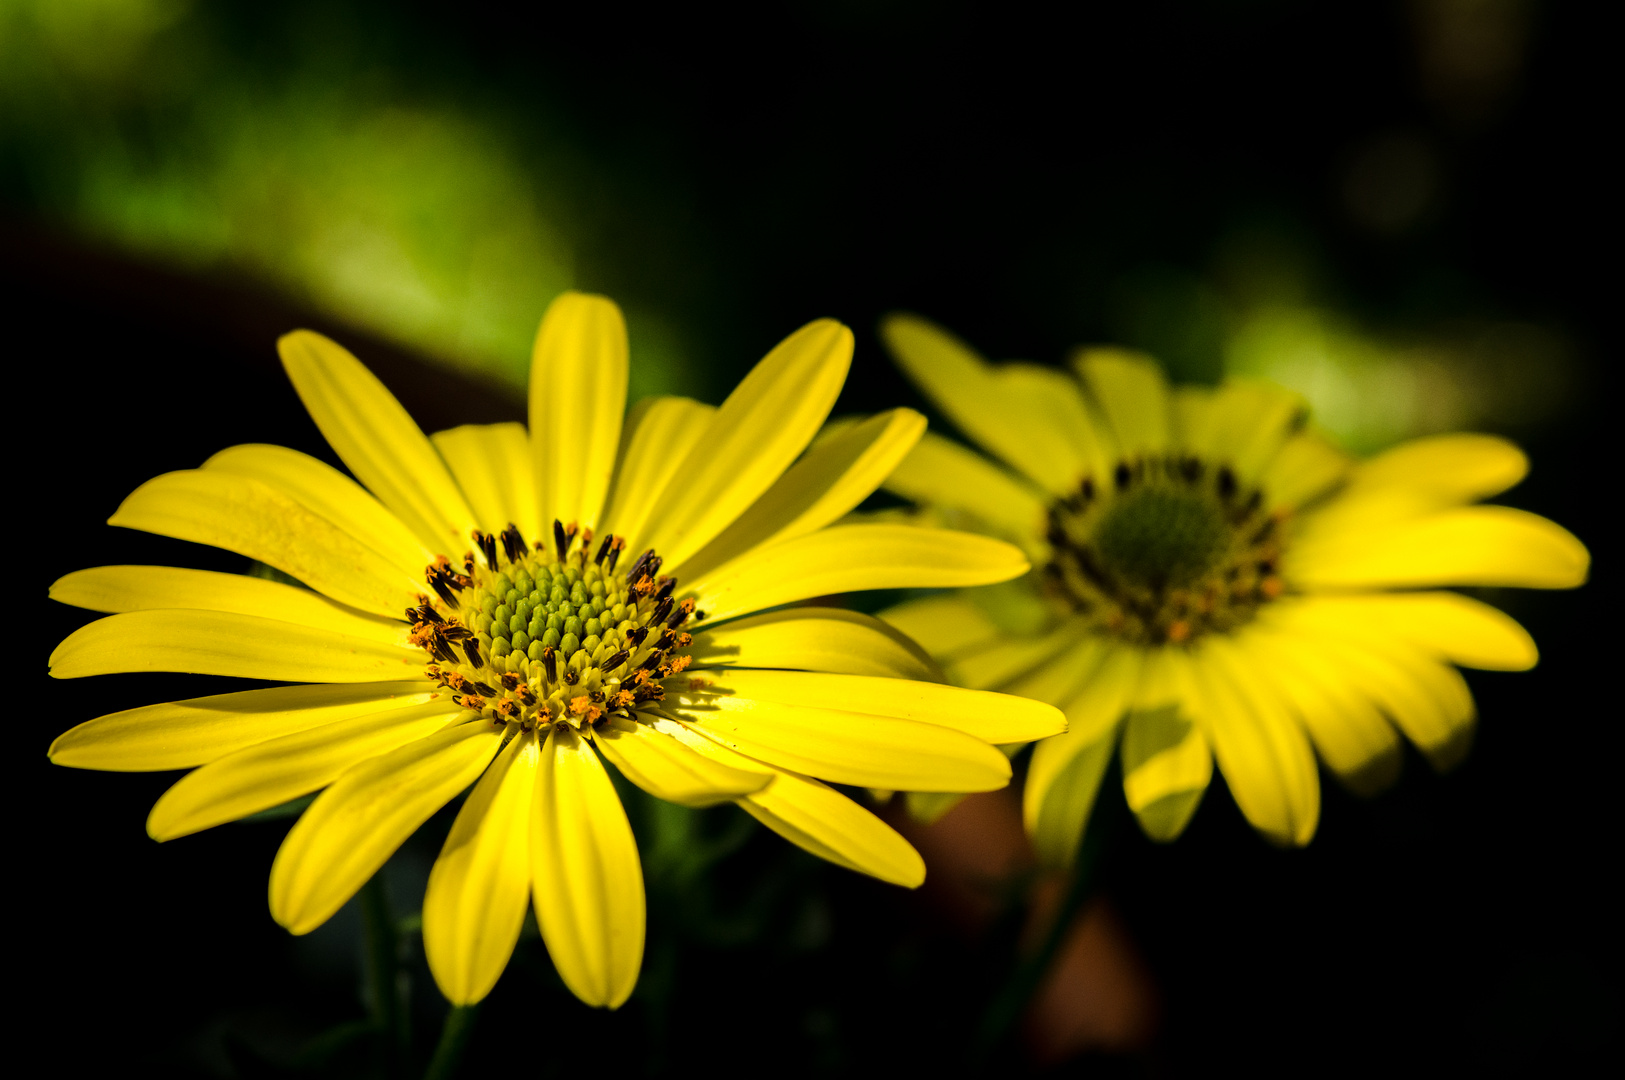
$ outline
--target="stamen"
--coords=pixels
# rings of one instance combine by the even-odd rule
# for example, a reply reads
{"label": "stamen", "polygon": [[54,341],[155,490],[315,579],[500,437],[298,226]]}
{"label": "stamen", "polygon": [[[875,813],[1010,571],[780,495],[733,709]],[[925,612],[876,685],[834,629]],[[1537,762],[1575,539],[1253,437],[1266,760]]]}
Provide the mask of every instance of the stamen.
{"label": "stamen", "polygon": [[517,526],[510,522],[502,532],[501,537],[505,553],[510,563],[519,563],[528,549],[526,542]]}

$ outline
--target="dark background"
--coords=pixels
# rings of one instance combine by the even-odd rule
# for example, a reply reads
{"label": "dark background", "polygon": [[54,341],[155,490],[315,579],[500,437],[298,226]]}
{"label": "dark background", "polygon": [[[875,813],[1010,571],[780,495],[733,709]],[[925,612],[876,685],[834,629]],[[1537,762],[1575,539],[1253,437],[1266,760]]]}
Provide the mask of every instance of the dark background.
{"label": "dark background", "polygon": [[[1224,312],[1244,311],[1261,262],[1378,339],[1482,341],[1501,325],[1533,326],[1559,346],[1518,359],[1472,346],[1455,351],[1450,379],[1535,387],[1548,403],[1533,413],[1490,395],[1471,419],[1520,439],[1535,469],[1507,501],[1557,519],[1590,545],[1598,570],[1579,593],[1492,595],[1535,634],[1544,658],[1531,674],[1468,674],[1482,713],[1478,741],[1465,763],[1441,778],[1414,755],[1394,791],[1354,800],[1327,779],[1321,831],[1307,851],[1279,852],[1253,834],[1218,781],[1180,842],[1152,846],[1120,812],[1100,868],[1119,950],[1141,957],[1152,989],[1154,1036],[1118,1039],[1046,1068],[1111,1075],[1402,1070],[1547,1073],[1619,1054],[1618,843],[1618,697],[1603,691],[1617,634],[1607,509],[1618,485],[1602,390],[1618,346],[1611,257],[1620,176],[1605,163],[1613,49],[1593,6],[1497,3],[1296,4],[1258,1],[1081,8],[968,4],[792,5],[757,13],[550,10],[525,19],[496,4],[202,5],[180,24],[239,85],[266,88],[310,70],[377,101],[434,101],[496,119],[521,161],[567,161],[551,197],[571,224],[576,285],[605,292],[673,328],[679,362],[659,382],[716,400],[775,341],[808,318],[833,314],[857,330],[860,350],[840,411],[921,402],[887,365],[872,329],[899,306],[931,314],[995,355],[1055,360],[1080,341],[1119,340],[1154,350],[1184,379],[1216,379],[1225,368]],[[222,689],[227,681],[138,675],[57,684],[39,675],[51,647],[88,616],[44,601],[45,584],[84,565],[145,561],[241,570],[233,556],[103,526],[118,501],[143,480],[237,442],[270,440],[331,458],[274,363],[274,335],[296,324],[329,330],[371,363],[428,428],[522,414],[511,378],[440,365],[433,350],[356,325],[251,262],[188,263],[102,234],[74,209],[72,145],[92,111],[54,111],[13,93],[0,146],[1,265],[14,399],[14,521],[27,552],[33,672],[12,759],[21,993],[33,1004],[13,1039],[46,1048],[70,1072],[157,1062],[171,1075],[282,1076],[298,1061],[344,1076],[372,1066],[364,1040],[317,1061],[319,1033],[360,1017],[358,917],[352,907],[308,939],[289,939],[265,914],[264,881],[287,821],[236,824],[159,847],[143,835],[144,813],[172,777],[76,773],[43,761],[52,736],[101,712]],[[814,862],[725,809],[677,819],[633,798],[650,890],[650,947],[637,996],[617,1014],[586,1011],[561,988],[538,941],[528,938],[479,1019],[466,1071],[696,1068],[818,1073],[969,1069],[968,1038],[1005,971],[1019,911],[969,929],[938,904]],[[162,107],[111,105],[95,115],[136,143],[162,148],[206,78]],[[388,868],[398,911],[412,913],[449,816],[442,814]],[[407,935],[418,1055],[428,1053],[443,1007]],[[1009,1044],[988,1071],[1040,1067]]]}

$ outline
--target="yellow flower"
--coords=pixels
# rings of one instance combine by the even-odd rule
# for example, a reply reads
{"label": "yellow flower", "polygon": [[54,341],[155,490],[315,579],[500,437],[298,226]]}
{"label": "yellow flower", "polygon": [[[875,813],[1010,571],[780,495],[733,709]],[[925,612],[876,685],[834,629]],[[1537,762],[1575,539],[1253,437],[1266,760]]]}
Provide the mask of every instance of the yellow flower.
{"label": "yellow flower", "polygon": [[56,600],[112,614],[71,634],[49,660],[56,678],[159,669],[302,683],[150,706],[92,719],[57,738],[49,753],[60,765],[126,771],[194,768],[153,807],[147,828],[159,841],[190,834],[324,789],[289,832],[270,873],[270,911],[292,933],[305,934],[333,915],[429,816],[473,784],[431,875],[422,913],[426,958],[443,992],[457,1005],[480,1001],[506,967],[532,896],[541,933],[564,982],[587,1004],[617,1007],[631,994],[642,958],[646,903],[633,835],[600,757],[652,795],[694,807],[731,800],[792,842],[835,863],[910,887],[924,879],[920,856],[886,824],[820,781],[908,789],[987,790],[1008,782],[1008,760],[990,744],[1042,737],[1064,727],[1055,709],[941,685],[938,670],[910,641],[872,618],[826,608],[770,609],[823,594],[895,586],[957,586],[1008,579],[1029,568],[1018,548],[980,536],[897,526],[829,525],[869,494],[924,431],[920,416],[898,409],[806,450],[845,381],[852,334],[828,319],[807,325],[773,350],[718,409],[678,397],[642,403],[622,425],[629,362],[623,319],[608,299],[569,293],[551,305],[536,337],[529,425],[464,426],[426,438],[381,382],[336,343],[302,330],[279,341],[284,366],[313,419],[358,482],[305,454],[268,444],[230,447],[195,469],[158,476],[127,497],[110,523],[228,549],[275,568],[310,588],[252,577],[154,566],[109,566],[69,574],[51,587]]}
{"label": "yellow flower", "polygon": [[[1070,730],[1035,747],[1024,792],[1025,823],[1045,861],[1064,865],[1072,857],[1113,751],[1121,747],[1125,795],[1146,833],[1163,841],[1180,835],[1209,783],[1215,757],[1241,811],[1256,828],[1281,845],[1305,845],[1315,833],[1321,803],[1315,755],[1355,790],[1372,790],[1391,778],[1401,750],[1396,727],[1440,768],[1464,752],[1474,719],[1473,701],[1455,666],[1523,671],[1536,663],[1536,647],[1524,629],[1493,607],[1438,586],[1574,587],[1585,581],[1590,557],[1576,538],[1550,521],[1509,507],[1470,505],[1512,487],[1528,469],[1523,452],[1499,437],[1455,435],[1418,439],[1357,464],[1305,427],[1305,405],[1288,391],[1255,382],[1172,389],[1149,359],[1118,350],[1084,350],[1069,373],[1027,364],[989,365],[956,339],[921,319],[894,315],[882,332],[905,371],[960,429],[1001,464],[929,433],[886,484],[944,520],[1012,539],[1039,568],[1019,584],[910,602],[881,616],[919,640],[959,685],[1031,696],[1064,709]],[[915,800],[922,813],[951,800]]]}

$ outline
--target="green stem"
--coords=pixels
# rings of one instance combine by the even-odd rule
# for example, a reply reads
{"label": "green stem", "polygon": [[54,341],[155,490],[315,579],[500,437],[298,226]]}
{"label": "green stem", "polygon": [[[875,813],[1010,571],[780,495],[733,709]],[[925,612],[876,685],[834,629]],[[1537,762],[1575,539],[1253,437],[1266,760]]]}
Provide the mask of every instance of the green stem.
{"label": "green stem", "polygon": [[456,1075],[476,1017],[477,1005],[453,1006],[446,1017],[439,1041],[425,1074],[425,1080],[449,1080]]}
{"label": "green stem", "polygon": [[399,1075],[406,1048],[406,1031],[398,991],[398,936],[385,891],[382,869],[361,890],[360,897],[364,926],[365,948],[365,977],[371,999],[372,1019],[381,1041],[385,1076]]}
{"label": "green stem", "polygon": [[1069,876],[1066,892],[1037,950],[1017,963],[1003,987],[990,1003],[978,1028],[974,1056],[977,1065],[985,1066],[1008,1038],[1033,996],[1042,978],[1052,965],[1076,914],[1094,892],[1105,836],[1112,823],[1102,819],[1115,817],[1106,806],[1097,804],[1087,826]]}

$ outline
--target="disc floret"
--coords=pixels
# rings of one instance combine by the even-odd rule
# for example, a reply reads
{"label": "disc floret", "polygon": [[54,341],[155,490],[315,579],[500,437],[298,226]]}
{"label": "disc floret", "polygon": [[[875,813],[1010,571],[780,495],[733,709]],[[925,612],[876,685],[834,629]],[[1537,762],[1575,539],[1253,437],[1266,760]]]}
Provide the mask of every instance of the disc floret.
{"label": "disc floret", "polygon": [[1117,464],[1106,484],[1086,477],[1075,492],[1049,507],[1047,537],[1053,553],[1043,570],[1049,593],[1063,606],[1115,637],[1136,644],[1184,643],[1206,633],[1229,630],[1251,619],[1260,605],[1280,595],[1284,585],[1278,571],[1282,547],[1281,519],[1265,511],[1262,491],[1243,488],[1229,466],[1213,466],[1193,456],[1150,456]]}
{"label": "disc floret", "polygon": [[594,549],[592,532],[555,521],[551,541],[530,546],[512,523],[498,536],[476,531],[460,572],[443,558],[425,570],[434,597],[424,596],[406,613],[413,626],[410,640],[429,654],[428,676],[452,691],[458,703],[499,725],[514,724],[527,731],[550,723],[565,723],[578,728],[633,714],[641,704],[661,701],[665,692],[662,680],[689,667],[692,636],[681,629],[695,612],[692,598],[675,599],[676,578],[660,575],[662,559],[647,549],[624,574],[617,569],[626,546],[622,537],[605,536]]}

